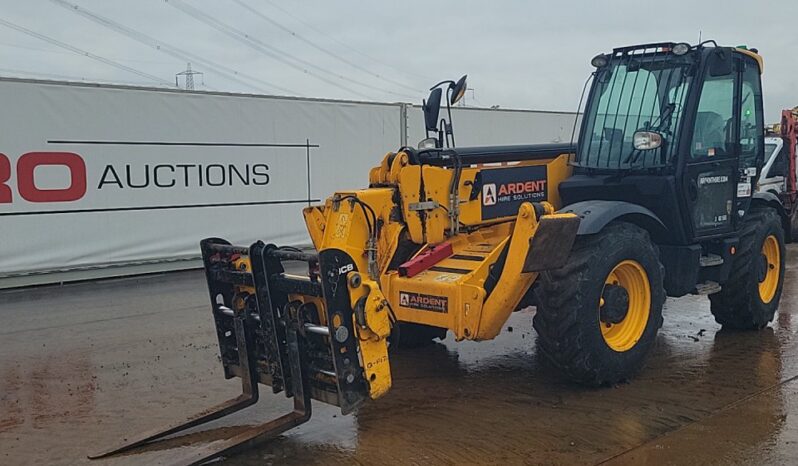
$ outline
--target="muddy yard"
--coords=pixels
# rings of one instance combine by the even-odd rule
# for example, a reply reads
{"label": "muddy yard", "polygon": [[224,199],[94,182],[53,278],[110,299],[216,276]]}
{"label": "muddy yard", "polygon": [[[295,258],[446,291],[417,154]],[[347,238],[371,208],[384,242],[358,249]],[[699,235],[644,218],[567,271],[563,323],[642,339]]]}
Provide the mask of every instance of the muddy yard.
{"label": "muddy yard", "polygon": [[[402,351],[392,355],[393,389],[385,398],[367,404],[354,415],[344,416],[335,408],[315,402],[312,421],[278,438],[226,459],[224,464],[548,464],[798,464],[798,290],[797,247],[792,245],[780,311],[771,327],[754,333],[723,332],[713,319],[705,295],[668,300],[664,324],[648,366],[632,383],[604,389],[587,389],[565,382],[537,356],[531,309],[513,314],[506,330],[494,341],[481,343],[445,341],[426,349]],[[151,447],[144,452],[92,462],[85,455],[107,448],[131,434],[161,426],[238,394],[238,381],[223,379],[202,271],[193,271],[151,276],[0,292],[0,464],[157,464],[239,429],[274,417],[290,408],[285,397],[266,394],[258,405],[199,432]]]}

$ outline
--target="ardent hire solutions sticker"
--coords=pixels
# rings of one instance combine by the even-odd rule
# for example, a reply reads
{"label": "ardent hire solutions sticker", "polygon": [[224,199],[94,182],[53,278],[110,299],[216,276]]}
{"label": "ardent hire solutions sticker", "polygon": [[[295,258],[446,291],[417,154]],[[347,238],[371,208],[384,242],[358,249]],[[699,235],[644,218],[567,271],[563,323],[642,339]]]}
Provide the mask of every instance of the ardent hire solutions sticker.
{"label": "ardent hire solutions sticker", "polygon": [[448,298],[443,296],[438,296],[416,293],[400,291],[400,306],[409,308],[442,313],[448,313]]}

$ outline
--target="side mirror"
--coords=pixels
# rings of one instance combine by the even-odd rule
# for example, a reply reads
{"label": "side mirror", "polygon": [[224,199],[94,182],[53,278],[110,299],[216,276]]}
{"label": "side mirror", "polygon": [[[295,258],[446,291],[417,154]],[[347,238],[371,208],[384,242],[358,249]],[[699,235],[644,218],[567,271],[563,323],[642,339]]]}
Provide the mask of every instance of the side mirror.
{"label": "side mirror", "polygon": [[721,76],[725,76],[731,74],[733,69],[732,62],[732,54],[729,49],[721,48],[716,48],[710,56],[709,61],[709,74],[714,77]]}
{"label": "side mirror", "polygon": [[452,87],[452,92],[450,98],[450,104],[453,105],[460,101],[465,94],[467,88],[466,83],[467,75],[463,75]]}
{"label": "side mirror", "polygon": [[440,111],[440,106],[442,95],[442,90],[439,88],[435,88],[431,92],[427,100],[423,103],[422,108],[424,115],[426,131],[437,131],[438,119]]}
{"label": "side mirror", "polygon": [[633,145],[635,150],[651,150],[659,148],[662,144],[662,136],[659,132],[645,131],[636,131],[633,136]]}

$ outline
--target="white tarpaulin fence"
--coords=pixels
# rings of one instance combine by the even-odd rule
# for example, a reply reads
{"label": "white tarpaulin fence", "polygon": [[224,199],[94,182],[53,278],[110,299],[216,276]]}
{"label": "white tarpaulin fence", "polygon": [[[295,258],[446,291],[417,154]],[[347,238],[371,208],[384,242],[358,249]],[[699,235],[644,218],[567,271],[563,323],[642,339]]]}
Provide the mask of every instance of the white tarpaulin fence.
{"label": "white tarpaulin fence", "polygon": [[[464,107],[456,107],[451,110],[457,146],[504,145],[546,143],[566,143],[571,140],[574,122],[574,113],[542,111],[486,109]],[[420,106],[414,106],[408,110],[408,140],[412,146],[425,137],[423,113]],[[441,112],[441,116],[445,116],[445,107]]]}
{"label": "white tarpaulin fence", "polygon": [[[404,104],[363,103],[76,84],[8,79],[0,79],[0,129],[0,287],[157,270],[166,262],[171,269],[196,265],[199,239],[216,235],[245,245],[259,239],[280,244],[309,243],[300,210],[310,202],[319,202],[336,190],[366,186],[369,167],[376,165],[387,151],[424,138],[420,109]],[[454,118],[459,145],[568,141],[574,114],[537,112],[457,109]]]}

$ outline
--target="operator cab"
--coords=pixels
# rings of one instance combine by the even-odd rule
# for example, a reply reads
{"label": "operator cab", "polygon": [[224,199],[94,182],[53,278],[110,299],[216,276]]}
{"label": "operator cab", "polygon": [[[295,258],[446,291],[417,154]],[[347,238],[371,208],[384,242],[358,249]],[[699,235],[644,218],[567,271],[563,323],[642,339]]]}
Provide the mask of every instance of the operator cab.
{"label": "operator cab", "polygon": [[761,58],[754,52],[738,48],[708,46],[714,41],[696,45],[665,43],[619,48],[608,54],[594,57],[593,84],[587,100],[574,162],[574,177],[561,185],[560,190],[566,204],[589,199],[622,200],[641,205],[651,210],[662,220],[667,231],[665,242],[685,244],[731,232],[746,209],[764,156],[762,103],[760,78]]}
{"label": "operator cab", "polygon": [[626,220],[640,221],[661,249],[673,246],[674,257],[681,257],[678,253],[687,251],[690,263],[699,255],[719,254],[727,257],[733,249],[736,233],[751,202],[764,157],[763,111],[761,85],[762,59],[755,51],[740,47],[720,47],[712,40],[694,46],[684,43],[657,43],[618,48],[609,53],[596,56],[591,62],[594,67],[592,84],[585,104],[580,133],[573,161],[574,176],[560,184],[559,190],[565,207],[583,201],[620,201],[641,207],[648,212]]}

